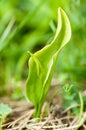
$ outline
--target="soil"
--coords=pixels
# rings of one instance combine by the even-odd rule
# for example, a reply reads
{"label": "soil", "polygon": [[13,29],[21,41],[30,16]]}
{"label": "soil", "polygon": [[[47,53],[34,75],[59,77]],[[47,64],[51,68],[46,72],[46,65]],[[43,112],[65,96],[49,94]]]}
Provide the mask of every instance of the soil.
{"label": "soil", "polygon": [[51,89],[48,95],[47,100],[44,104],[42,110],[40,118],[33,118],[34,109],[33,105],[25,100],[21,101],[16,101],[9,99],[11,98],[6,97],[0,98],[0,102],[2,102],[9,105],[12,109],[13,110],[11,114],[7,117],[5,123],[2,125],[3,129],[4,130],[86,130],[86,118],[83,122],[82,120],[84,117],[84,113],[85,115],[84,111],[81,118],[81,122],[79,119],[79,115],[75,116],[71,114],[71,108],[76,106],[71,106],[65,110],[62,109],[63,100],[60,95],[54,96],[54,99],[53,97],[52,102],[49,102],[49,98],[50,98],[53,91],[57,91],[55,89]]}

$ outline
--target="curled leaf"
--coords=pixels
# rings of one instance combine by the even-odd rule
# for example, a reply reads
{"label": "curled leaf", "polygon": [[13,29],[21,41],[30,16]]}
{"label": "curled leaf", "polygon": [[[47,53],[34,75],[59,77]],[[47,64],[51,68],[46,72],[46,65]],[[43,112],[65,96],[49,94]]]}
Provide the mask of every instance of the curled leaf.
{"label": "curled leaf", "polygon": [[29,100],[33,103],[36,108],[35,117],[38,117],[40,113],[42,105],[43,105],[45,99],[47,94],[50,87],[50,85],[54,71],[55,66],[58,56],[59,53],[63,47],[67,44],[70,39],[71,35],[71,29],[69,20],[65,12],[60,8],[58,10],[58,25],[55,36],[52,42],[48,45],[47,45],[42,49],[33,54],[29,52],[30,56],[31,56],[29,60],[29,72],[27,81],[26,86],[26,93]]}

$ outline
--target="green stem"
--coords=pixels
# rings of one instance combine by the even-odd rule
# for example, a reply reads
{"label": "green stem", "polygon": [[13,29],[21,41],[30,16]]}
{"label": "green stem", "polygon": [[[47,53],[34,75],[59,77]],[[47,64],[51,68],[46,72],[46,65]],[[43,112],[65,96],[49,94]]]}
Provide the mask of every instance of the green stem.
{"label": "green stem", "polygon": [[34,116],[35,118],[39,118],[41,113],[42,105],[41,103],[39,104],[35,107],[35,111]]}
{"label": "green stem", "polygon": [[79,127],[83,124],[86,119],[86,112],[85,115],[82,119],[83,112],[83,108],[84,104],[83,103],[83,99],[81,93],[82,92],[79,92],[80,104],[80,112],[78,122],[78,126],[77,130],[78,130]]}
{"label": "green stem", "polygon": [[81,94],[81,92],[79,92],[80,102],[80,110],[79,121],[80,121],[82,116],[83,110],[83,106],[84,106],[83,102],[83,98]]}
{"label": "green stem", "polygon": [[[80,104],[80,111],[79,118],[77,123],[78,125],[76,129],[74,130],[78,130],[79,127],[82,126],[86,119],[86,111],[84,115],[83,114],[83,107],[84,105],[83,100],[83,96],[82,98],[81,92],[79,92]],[[83,115],[83,117],[81,116]]]}
{"label": "green stem", "polygon": [[2,123],[2,119],[0,119],[0,130],[2,130],[2,126],[1,128]]}

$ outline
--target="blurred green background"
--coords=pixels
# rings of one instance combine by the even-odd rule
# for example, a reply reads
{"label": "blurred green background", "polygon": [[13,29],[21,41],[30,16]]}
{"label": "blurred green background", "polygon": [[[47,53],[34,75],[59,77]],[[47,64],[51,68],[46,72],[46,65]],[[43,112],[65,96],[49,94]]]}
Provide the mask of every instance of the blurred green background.
{"label": "blurred green background", "polygon": [[[4,92],[8,89],[13,86],[14,86],[15,88],[17,83],[25,81],[27,79],[28,71],[28,59],[29,57],[27,52],[28,50],[32,52],[34,52],[40,49],[44,46],[51,41],[54,36],[57,24],[57,10],[59,6],[63,8],[66,12],[69,17],[71,23],[72,31],[72,35],[71,39],[69,43],[62,51],[59,56],[59,58],[57,62],[55,74],[59,83],[72,82],[76,83],[79,88],[85,89],[86,79],[86,0],[14,0],[16,1],[8,0],[0,0],[0,95],[5,94]],[[23,82],[22,85],[23,87]]]}

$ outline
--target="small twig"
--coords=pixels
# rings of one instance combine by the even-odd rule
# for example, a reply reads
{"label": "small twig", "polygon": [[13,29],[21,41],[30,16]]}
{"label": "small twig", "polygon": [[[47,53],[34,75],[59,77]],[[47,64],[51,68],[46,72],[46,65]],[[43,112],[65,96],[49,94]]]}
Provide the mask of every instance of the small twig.
{"label": "small twig", "polygon": [[84,124],[83,125],[83,126],[86,130],[86,125]]}
{"label": "small twig", "polygon": [[39,130],[50,120],[51,116],[50,114],[48,118],[46,119],[48,120],[44,120],[46,121],[40,126],[38,130]]}
{"label": "small twig", "polygon": [[11,123],[8,127],[8,129],[11,125],[13,127],[16,123],[23,119],[27,116],[29,115],[29,119],[31,117],[34,111],[35,110],[30,110],[32,111],[28,112],[24,115],[20,117]]}
{"label": "small twig", "polygon": [[75,123],[76,125],[77,119],[78,121],[78,116],[76,117],[74,117],[74,119],[71,123],[70,125],[73,126]]}

